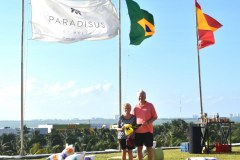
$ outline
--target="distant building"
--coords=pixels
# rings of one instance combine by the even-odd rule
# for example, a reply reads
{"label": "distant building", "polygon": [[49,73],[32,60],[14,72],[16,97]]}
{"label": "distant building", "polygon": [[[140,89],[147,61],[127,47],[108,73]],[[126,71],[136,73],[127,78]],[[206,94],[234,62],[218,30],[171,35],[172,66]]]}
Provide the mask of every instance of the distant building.
{"label": "distant building", "polygon": [[[4,128],[0,128],[0,136],[4,134],[15,134],[16,135],[20,133],[19,128],[15,128],[5,127]],[[29,128],[29,133],[31,133],[35,131],[39,131],[39,133],[44,135],[48,134],[48,132],[46,128]]]}
{"label": "distant building", "polygon": [[0,128],[0,136],[2,136],[4,134],[18,134],[19,130],[20,129],[15,129],[8,127],[3,127],[5,128]]}
{"label": "distant building", "polygon": [[193,115],[193,118],[199,118],[199,115]]}
{"label": "distant building", "polygon": [[51,133],[52,129],[54,129],[60,131],[64,131],[74,129],[78,129],[91,128],[90,125],[91,124],[52,124],[50,125],[38,125],[38,128],[46,128],[48,133]]}
{"label": "distant building", "polygon": [[118,120],[119,119],[119,115],[115,115],[115,120]]}
{"label": "distant building", "polygon": [[240,113],[234,113],[236,114],[231,113],[230,116],[230,118],[235,118],[240,117]]}
{"label": "distant building", "polygon": [[[45,125],[38,125],[38,127],[36,128],[28,128],[30,133],[35,131],[39,131],[41,135],[42,134],[45,135],[49,133],[54,129],[60,131],[64,131],[74,129],[83,129],[88,128],[95,129],[106,128],[110,128],[110,125],[108,124],[47,124]],[[15,129],[8,127],[3,127],[5,128],[0,128],[0,137],[3,134],[8,134],[12,133],[15,134],[19,134],[19,128],[15,128]]]}
{"label": "distant building", "polygon": [[104,128],[109,128],[111,126],[108,124],[91,124],[91,128],[97,129]]}
{"label": "distant building", "polygon": [[45,135],[48,134],[48,129],[46,128],[30,128],[29,132],[30,130],[30,132],[39,131],[39,134]]}
{"label": "distant building", "polygon": [[118,125],[110,125],[110,129],[117,129],[118,127]]}
{"label": "distant building", "polygon": [[38,125],[38,128],[43,128],[47,129],[47,133],[51,133],[52,129],[53,129],[53,125]]}

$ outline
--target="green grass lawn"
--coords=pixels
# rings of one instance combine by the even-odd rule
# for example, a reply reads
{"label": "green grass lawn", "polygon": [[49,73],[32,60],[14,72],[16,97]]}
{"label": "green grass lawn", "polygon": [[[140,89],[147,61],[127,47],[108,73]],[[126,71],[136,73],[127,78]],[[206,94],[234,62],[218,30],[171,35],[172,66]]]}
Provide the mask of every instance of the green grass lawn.
{"label": "green grass lawn", "polygon": [[188,152],[181,152],[180,149],[170,150],[164,150],[164,159],[167,160],[186,160],[186,158],[193,157],[214,157],[218,159],[219,160],[240,160],[240,147],[233,147],[232,150],[234,150],[230,153],[222,153],[214,154],[216,153],[206,154],[191,154]]}
{"label": "green grass lawn", "polygon": [[[240,160],[240,147],[233,147],[231,153],[222,153],[214,154],[216,153],[206,154],[191,154],[188,152],[181,152],[180,149],[166,150],[162,151],[164,152],[164,160],[186,160],[186,158],[193,157],[214,157],[218,159],[219,160]],[[122,155],[120,154],[122,153],[110,153],[108,154],[95,154],[95,156],[96,156],[94,160],[106,160],[111,157],[118,156]],[[44,160],[47,158],[43,158],[40,160]]]}
{"label": "green grass lawn", "polygon": [[[233,147],[232,150],[234,150],[230,153],[226,153],[214,154],[215,153],[207,154],[191,154],[188,152],[181,152],[180,149],[168,150],[164,150],[164,160],[186,160],[186,158],[193,157],[214,157],[219,159],[217,160],[240,160],[240,147]],[[122,154],[118,153],[113,153],[111,154],[96,154],[96,156],[94,160],[108,160],[106,159],[115,156],[119,156]]]}

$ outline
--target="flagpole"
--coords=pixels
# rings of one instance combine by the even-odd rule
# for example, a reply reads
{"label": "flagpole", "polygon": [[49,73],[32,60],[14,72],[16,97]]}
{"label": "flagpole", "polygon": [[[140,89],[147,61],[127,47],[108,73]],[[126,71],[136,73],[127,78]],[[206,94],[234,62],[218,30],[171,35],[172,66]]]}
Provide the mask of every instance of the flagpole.
{"label": "flagpole", "polygon": [[198,61],[198,72],[199,84],[199,88],[200,102],[200,111],[201,119],[203,115],[203,111],[202,96],[201,81],[201,77],[200,64],[200,58],[199,49],[197,49]]}
{"label": "flagpole", "polygon": [[24,134],[23,127],[24,129],[23,119],[24,121],[23,115],[24,111],[23,110],[23,52],[24,36],[24,0],[22,0],[22,22],[21,37],[21,117],[20,128],[21,126],[20,131],[20,139],[21,143],[20,150],[20,155],[24,155]]}
{"label": "flagpole", "polygon": [[119,33],[118,31],[119,39],[119,116],[121,116],[121,106],[122,92],[121,87],[122,89],[121,84],[121,0],[118,0],[119,4],[118,7],[119,5],[119,13],[118,11],[119,15],[118,14],[119,18]]}
{"label": "flagpole", "polygon": [[198,72],[199,86],[200,102],[200,114],[202,119],[203,115],[203,111],[202,96],[201,81],[201,77],[200,64],[200,60],[199,47],[199,43],[198,28],[198,20],[197,13],[196,4],[196,0],[195,0],[195,4],[196,20],[196,29],[197,45],[197,49],[198,65]]}

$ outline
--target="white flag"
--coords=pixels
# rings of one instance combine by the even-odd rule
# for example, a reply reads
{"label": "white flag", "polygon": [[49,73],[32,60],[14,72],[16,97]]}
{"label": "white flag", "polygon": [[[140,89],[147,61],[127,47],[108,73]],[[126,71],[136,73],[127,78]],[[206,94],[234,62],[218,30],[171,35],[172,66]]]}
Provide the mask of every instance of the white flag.
{"label": "white flag", "polygon": [[76,1],[72,0],[31,0],[32,10],[32,39],[57,42],[70,43],[82,40],[99,40],[112,38],[118,34],[119,24],[119,20],[117,15],[116,10],[111,0],[80,0]]}

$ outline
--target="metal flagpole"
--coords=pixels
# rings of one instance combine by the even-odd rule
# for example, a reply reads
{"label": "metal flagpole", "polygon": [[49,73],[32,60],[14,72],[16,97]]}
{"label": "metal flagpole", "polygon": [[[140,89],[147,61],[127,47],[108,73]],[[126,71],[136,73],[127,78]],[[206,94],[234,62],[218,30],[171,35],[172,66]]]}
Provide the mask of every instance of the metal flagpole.
{"label": "metal flagpole", "polygon": [[196,0],[195,0],[195,4],[196,20],[196,30],[197,44],[197,48],[198,64],[198,70],[199,86],[200,102],[200,109],[201,119],[203,116],[203,112],[202,97],[201,83],[201,79],[200,64],[200,60],[199,47],[199,43],[198,28],[198,20],[197,13],[196,4]]}
{"label": "metal flagpole", "polygon": [[24,132],[23,130],[24,126],[23,121],[24,121],[23,114],[24,114],[23,107],[23,67],[24,69],[23,62],[23,52],[24,36],[24,0],[22,0],[22,22],[21,37],[21,119],[20,128],[21,126],[20,131],[20,138],[21,142],[20,155],[24,155]]}
{"label": "metal flagpole", "polygon": [[[119,36],[118,35],[119,39],[119,118],[121,115],[121,96],[122,98],[121,93],[121,87],[122,89],[121,84],[121,0],[118,0],[118,5],[119,9],[118,7],[119,13],[118,11],[119,23],[119,27],[118,34]],[[119,145],[119,150],[121,150],[120,143]]]}
{"label": "metal flagpole", "polygon": [[118,31],[119,39],[119,116],[121,116],[121,96],[122,94],[121,87],[122,89],[121,84],[121,0],[118,0],[119,4],[119,13],[118,11],[119,15],[119,33]]}

